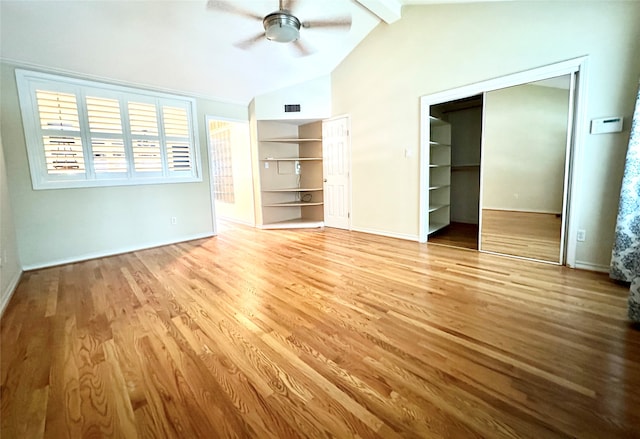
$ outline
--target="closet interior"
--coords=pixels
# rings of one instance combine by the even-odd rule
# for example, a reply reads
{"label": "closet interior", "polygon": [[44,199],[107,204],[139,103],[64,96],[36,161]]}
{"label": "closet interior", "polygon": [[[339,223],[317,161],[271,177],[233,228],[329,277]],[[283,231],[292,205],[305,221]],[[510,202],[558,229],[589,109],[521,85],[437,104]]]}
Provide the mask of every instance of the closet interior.
{"label": "closet interior", "polygon": [[478,250],[479,234],[480,191],[480,168],[483,112],[483,94],[430,106],[430,146],[429,217],[429,242]]}

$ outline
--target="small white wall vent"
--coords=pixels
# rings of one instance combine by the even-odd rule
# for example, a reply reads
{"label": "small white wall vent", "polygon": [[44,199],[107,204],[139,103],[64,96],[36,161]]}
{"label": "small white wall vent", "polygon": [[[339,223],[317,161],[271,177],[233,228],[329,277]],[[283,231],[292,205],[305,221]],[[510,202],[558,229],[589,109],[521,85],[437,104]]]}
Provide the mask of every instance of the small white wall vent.
{"label": "small white wall vent", "polygon": [[299,112],[301,111],[301,107],[300,104],[286,104],[285,103],[284,108],[285,113],[295,112]]}

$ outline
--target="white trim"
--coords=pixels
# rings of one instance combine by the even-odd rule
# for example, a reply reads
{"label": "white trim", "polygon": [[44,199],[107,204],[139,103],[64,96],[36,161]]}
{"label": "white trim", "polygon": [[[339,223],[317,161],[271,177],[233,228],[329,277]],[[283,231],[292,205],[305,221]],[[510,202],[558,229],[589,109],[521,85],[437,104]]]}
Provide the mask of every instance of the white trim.
{"label": "white trim", "polygon": [[[118,186],[146,184],[168,184],[176,182],[202,182],[202,175],[196,101],[192,98],[179,95],[172,95],[127,87],[34,71],[15,69],[15,73],[33,190]],[[74,95],[77,101],[77,114],[79,121],[79,131],[76,135],[82,139],[85,168],[83,173],[75,175],[58,175],[49,173],[42,142],[42,135],[56,135],[42,128],[39,121],[40,116],[36,94],[39,87],[52,91],[60,91]],[[102,136],[102,133],[95,133],[91,130],[87,116],[86,93],[118,100],[121,112],[122,132],[118,137],[125,145],[128,171],[119,175],[105,173],[98,176],[93,165],[92,139],[94,134]],[[158,119],[158,132],[157,141],[160,148],[163,171],[146,175],[135,170],[135,161],[130,144],[132,138],[127,120],[127,102],[143,100],[154,105]],[[188,137],[171,137],[169,142],[163,120],[163,112],[166,107],[176,107],[185,111],[189,130]],[[173,140],[188,143],[191,169],[183,171],[168,170],[167,149]]]}
{"label": "white trim", "polygon": [[207,149],[208,162],[209,170],[209,181],[208,188],[210,193],[211,215],[213,235],[217,235],[217,222],[215,202],[215,194],[213,186],[214,184],[213,171],[214,167],[213,158],[211,151],[211,144],[210,121],[215,120],[214,116],[209,115],[205,115],[205,129]]}
{"label": "white trim", "polygon": [[23,271],[19,269],[16,273],[11,281],[7,286],[5,290],[2,295],[2,299],[0,303],[0,318],[3,315],[7,305],[15,292],[18,285],[22,277]]}
{"label": "white trim", "polygon": [[581,187],[583,169],[582,167],[584,151],[584,138],[589,132],[589,121],[587,117],[587,93],[588,65],[588,57],[583,57],[581,61],[576,77],[573,130],[572,147],[573,145],[570,175],[570,181],[568,194],[567,207],[568,211],[566,236],[565,241],[566,245],[565,256],[566,265],[572,268],[578,268],[576,259],[577,249],[577,234],[579,227],[577,213],[581,204],[582,193],[576,190]]}
{"label": "white trim", "polygon": [[510,208],[490,207],[486,207],[483,209],[489,210],[504,211],[508,212],[510,211],[515,212],[532,213],[551,214],[556,215],[560,215],[563,213],[561,212],[545,210],[529,209]]}
{"label": "white trim", "polygon": [[241,220],[234,218],[222,216],[218,216],[217,219],[220,220],[227,222],[238,224],[251,227],[256,227],[255,220],[254,222]]}
{"label": "white trim", "polygon": [[356,227],[352,227],[351,231],[365,233],[382,236],[412,241],[419,241],[419,236],[415,235],[392,232],[382,230]]}
{"label": "white trim", "polygon": [[610,273],[610,266],[606,265],[589,263],[589,262],[580,261],[576,261],[572,268],[585,270],[606,273]]}
{"label": "white trim", "polygon": [[104,83],[131,88],[140,88],[153,92],[169,94],[201,99],[211,100],[220,103],[244,106],[248,106],[248,102],[234,100],[221,98],[215,96],[158,86],[151,85],[146,83],[140,83],[115,79],[99,75],[94,75],[71,70],[52,67],[39,64],[20,61],[0,56],[0,62],[12,66],[17,69],[23,69],[36,70],[41,73],[50,73],[63,75],[79,79],[87,79]]}
{"label": "white trim", "polygon": [[577,195],[577,190],[580,186],[582,169],[583,137],[587,126],[586,111],[587,99],[586,92],[588,57],[584,56],[516,73],[420,97],[420,121],[421,133],[420,140],[419,241],[426,242],[428,237],[427,221],[425,215],[428,203],[428,154],[430,130],[428,120],[430,106],[440,103],[472,96],[490,91],[537,81],[563,75],[578,73],[574,112],[575,122],[573,126],[573,146],[571,168],[571,181],[568,205],[567,226],[566,232],[568,237],[565,257],[566,265],[573,268],[576,264],[576,241],[577,226],[580,199]]}
{"label": "white trim", "polygon": [[401,19],[402,15],[402,2],[398,0],[357,0],[358,3],[380,19],[389,24],[391,24]]}
{"label": "white trim", "polygon": [[210,238],[216,236],[212,233],[208,232],[207,233],[203,233],[185,236],[175,240],[161,241],[153,242],[138,246],[125,247],[108,251],[88,253],[68,258],[60,259],[43,263],[27,265],[23,267],[24,271],[27,271],[63,265],[95,259],[113,256],[121,254],[145,250],[153,248],[201,239]]}

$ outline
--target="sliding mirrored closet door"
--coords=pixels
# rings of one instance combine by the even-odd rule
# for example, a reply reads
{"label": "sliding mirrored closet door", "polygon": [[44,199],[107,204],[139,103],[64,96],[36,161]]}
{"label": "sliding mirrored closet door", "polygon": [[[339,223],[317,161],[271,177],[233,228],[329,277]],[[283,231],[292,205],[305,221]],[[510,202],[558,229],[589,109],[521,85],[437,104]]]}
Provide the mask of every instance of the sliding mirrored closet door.
{"label": "sliding mirrored closet door", "polygon": [[572,116],[573,86],[573,74],[487,92],[484,94],[481,185],[480,228],[479,250],[563,264],[564,236],[567,196],[568,166]]}

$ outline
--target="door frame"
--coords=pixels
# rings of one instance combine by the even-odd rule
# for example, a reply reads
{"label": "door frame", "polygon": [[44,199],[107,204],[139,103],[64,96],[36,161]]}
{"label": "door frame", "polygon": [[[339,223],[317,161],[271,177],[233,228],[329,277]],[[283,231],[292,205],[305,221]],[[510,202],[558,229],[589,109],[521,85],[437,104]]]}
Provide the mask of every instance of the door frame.
{"label": "door frame", "polygon": [[[334,116],[322,120],[322,123],[327,122],[331,122],[340,119],[346,119],[347,129],[348,166],[347,167],[348,172],[347,189],[347,194],[349,198],[348,203],[348,226],[346,230],[351,231],[353,222],[352,213],[353,212],[352,205],[353,201],[352,192],[352,147],[351,124],[351,118],[350,114],[342,114],[340,115]],[[323,181],[324,179],[324,169],[323,171]]]}
{"label": "door frame", "polygon": [[[211,211],[213,227],[213,236],[218,235],[216,204],[213,175],[214,169],[214,158],[212,152],[210,126],[210,122],[215,120],[236,123],[246,123],[250,131],[250,124],[248,120],[205,114],[205,127],[209,172],[209,182],[208,187],[210,194]],[[254,224],[245,224],[255,228],[255,192],[253,192],[254,184],[254,174],[252,171],[251,174],[252,184],[251,182],[252,191],[251,196],[253,200],[254,212]]]}
{"label": "door frame", "polygon": [[582,170],[580,165],[583,153],[584,133],[588,133],[588,122],[586,118],[586,92],[588,57],[584,56],[492,79],[420,97],[420,124],[421,128],[420,143],[419,214],[419,241],[423,243],[428,240],[428,189],[429,167],[429,145],[430,131],[429,122],[430,106],[441,103],[464,98],[492,91],[569,74],[577,74],[577,79],[575,89],[573,122],[572,126],[573,130],[571,137],[571,159],[568,165],[570,170],[566,189],[567,203],[567,217],[566,222],[567,232],[565,237],[566,249],[564,260],[559,263],[575,268],[578,221],[577,215],[580,201],[578,194],[572,189],[580,187]]}

